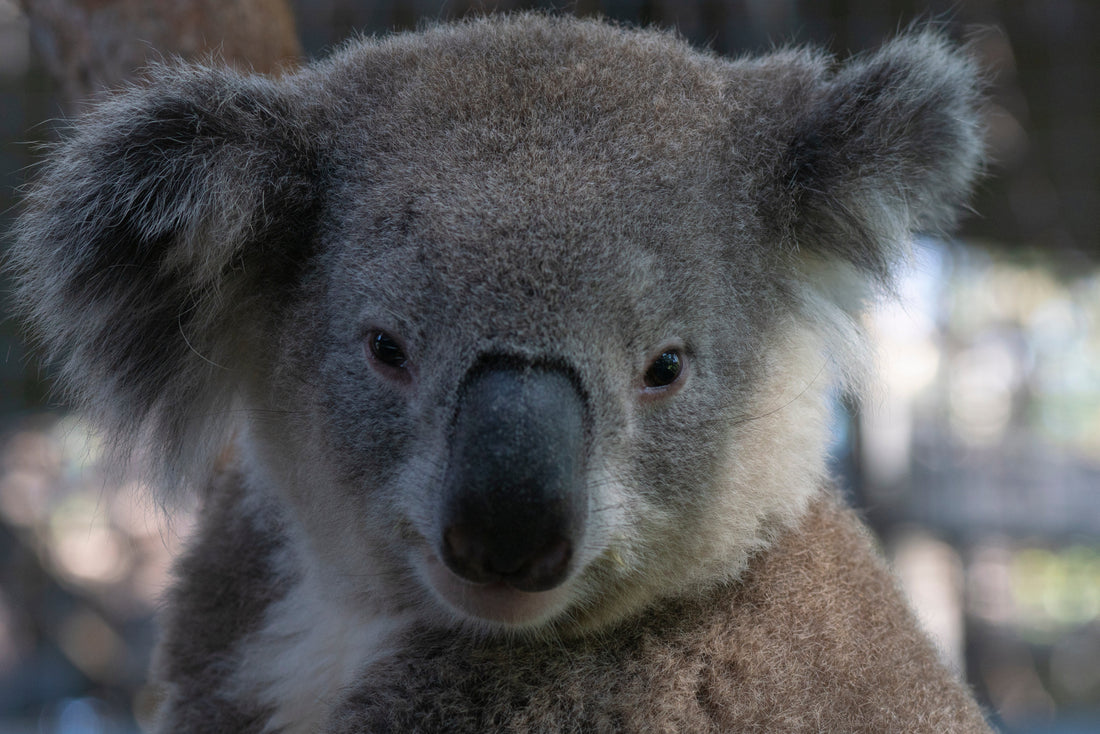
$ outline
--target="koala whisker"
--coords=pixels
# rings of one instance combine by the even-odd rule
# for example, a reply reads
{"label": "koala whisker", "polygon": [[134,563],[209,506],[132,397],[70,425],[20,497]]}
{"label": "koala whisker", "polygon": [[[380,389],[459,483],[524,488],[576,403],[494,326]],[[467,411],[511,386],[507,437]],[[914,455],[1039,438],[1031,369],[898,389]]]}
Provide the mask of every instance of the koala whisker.
{"label": "koala whisker", "polygon": [[193,346],[186,333],[183,324],[183,312],[177,316],[178,331],[184,342],[189,350],[205,362],[220,370],[228,371],[228,368],[212,360],[201,353]]}
{"label": "koala whisker", "polygon": [[342,570],[339,574],[340,578],[347,580],[354,581],[385,579],[389,578],[391,574],[384,572],[375,571],[367,572],[355,572],[346,570]]}
{"label": "koala whisker", "polygon": [[764,419],[770,417],[779,413],[797,402],[806,395],[811,388],[815,385],[824,373],[828,365],[828,360],[824,360],[814,376],[806,383],[802,389],[789,400],[773,409],[758,415],[746,417],[733,422],[733,425],[740,425]]}
{"label": "koala whisker", "polygon": [[[625,502],[621,500],[613,502],[607,503],[591,507],[589,511],[594,514],[599,514],[621,509],[627,506]],[[600,494],[597,490],[596,495]],[[596,488],[598,491],[599,487]]]}

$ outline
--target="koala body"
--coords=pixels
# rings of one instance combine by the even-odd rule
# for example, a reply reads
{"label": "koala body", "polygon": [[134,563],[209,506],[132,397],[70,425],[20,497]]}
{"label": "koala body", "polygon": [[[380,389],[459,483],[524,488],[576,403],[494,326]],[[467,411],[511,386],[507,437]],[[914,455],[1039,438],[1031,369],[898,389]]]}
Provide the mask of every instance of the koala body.
{"label": "koala body", "polygon": [[[486,19],[353,44],[279,81],[211,68],[154,69],[148,83],[115,96],[83,119],[31,188],[12,251],[21,302],[75,400],[102,420],[119,448],[144,445],[167,492],[189,483],[204,486],[202,519],[169,598],[155,673],[164,689],[160,731],[984,731],[979,710],[936,659],[854,519],[827,495],[828,391],[858,384],[863,359],[853,312],[874,287],[885,287],[912,231],[949,225],[981,162],[975,67],[932,32],[910,35],[839,67],[823,54],[799,49],[733,62],[693,50],[671,35],[562,18],[528,15]],[[234,455],[214,469],[227,442]]]}

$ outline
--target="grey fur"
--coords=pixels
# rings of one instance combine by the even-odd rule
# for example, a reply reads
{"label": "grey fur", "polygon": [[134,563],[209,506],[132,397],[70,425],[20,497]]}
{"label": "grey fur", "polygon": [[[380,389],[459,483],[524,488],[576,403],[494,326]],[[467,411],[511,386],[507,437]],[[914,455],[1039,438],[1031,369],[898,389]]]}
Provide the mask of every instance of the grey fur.
{"label": "grey fur", "polygon": [[[87,117],[55,152],[28,196],[13,255],[21,303],[77,404],[97,415],[119,447],[149,443],[165,487],[207,482],[215,457],[232,435],[239,449],[235,469],[212,481],[203,530],[181,568],[158,668],[167,689],[162,731],[315,729],[335,710],[335,731],[359,730],[376,716],[355,692],[378,689],[377,676],[433,656],[437,631],[459,634],[437,679],[444,686],[478,645],[509,637],[518,657],[544,655],[544,644],[600,646],[603,632],[669,600],[707,598],[804,525],[824,478],[824,407],[829,378],[851,380],[859,371],[858,331],[849,312],[869,282],[886,282],[912,231],[950,226],[980,164],[979,86],[974,63],[933,32],[916,32],[839,67],[822,53],[801,49],[733,62],[696,51],[669,34],[535,15],[480,20],[350,45],[331,57],[276,82],[212,68],[157,68],[148,85],[120,94]],[[499,362],[566,373],[584,405],[586,523],[575,539],[568,578],[514,623],[473,613],[436,574],[451,437],[466,376]],[[367,358],[364,341],[381,330],[398,338],[410,362],[399,376]],[[687,360],[685,375],[668,390],[645,388],[642,376],[654,357],[671,349]],[[429,713],[378,730],[450,730]],[[543,694],[579,684],[557,660]],[[898,720],[921,719],[923,703],[892,701]],[[912,621],[892,593],[872,596],[908,625]],[[336,646],[318,626],[345,625],[349,639]],[[470,731],[493,728],[474,711]],[[921,675],[948,680],[932,662]],[[619,675],[612,655],[600,675]]]}

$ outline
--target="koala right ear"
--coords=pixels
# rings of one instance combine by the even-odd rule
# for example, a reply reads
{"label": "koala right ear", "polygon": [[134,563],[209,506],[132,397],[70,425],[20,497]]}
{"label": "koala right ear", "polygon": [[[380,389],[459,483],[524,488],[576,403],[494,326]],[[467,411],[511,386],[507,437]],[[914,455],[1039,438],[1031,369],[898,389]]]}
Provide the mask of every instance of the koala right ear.
{"label": "koala right ear", "polygon": [[780,204],[771,208],[785,230],[782,235],[799,250],[844,260],[883,282],[888,282],[897,252],[915,231],[939,230],[951,225],[969,193],[983,161],[982,80],[976,61],[932,29],[903,34],[871,54],[851,59],[834,72],[826,59],[816,61],[820,75],[803,89],[805,101],[800,111],[792,114],[795,123],[777,177]]}
{"label": "koala right ear", "polygon": [[77,123],[75,135],[56,147],[25,199],[9,261],[16,276],[16,302],[49,359],[58,364],[60,383],[67,396],[104,426],[123,459],[139,440],[148,444],[161,479],[178,482],[206,464],[230,431],[232,396],[245,351],[286,296],[276,284],[294,276],[306,257],[316,205],[315,161],[298,106],[280,82],[210,68],[162,69],[153,69],[149,84],[117,94]]}

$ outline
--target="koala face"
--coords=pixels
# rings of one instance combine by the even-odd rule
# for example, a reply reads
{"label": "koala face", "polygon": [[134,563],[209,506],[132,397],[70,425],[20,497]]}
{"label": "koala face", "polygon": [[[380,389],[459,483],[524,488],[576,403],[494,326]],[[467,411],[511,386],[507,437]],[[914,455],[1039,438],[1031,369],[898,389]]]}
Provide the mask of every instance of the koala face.
{"label": "koala face", "polygon": [[[255,430],[256,442],[270,449],[258,463],[286,460],[278,476],[294,476],[294,466],[322,467],[325,475],[285,488],[326,566],[342,567],[347,579],[363,568],[388,569],[395,582],[384,594],[446,619],[532,627],[557,619],[579,624],[614,615],[652,593],[693,580],[719,540],[698,535],[719,495],[732,491],[728,464],[736,452],[733,426],[758,418],[760,353],[783,317],[779,287],[756,279],[769,253],[729,244],[751,225],[749,198],[724,171],[735,171],[720,73],[704,64],[679,63],[661,71],[679,85],[657,78],[628,91],[581,82],[593,60],[582,56],[562,70],[539,69],[508,94],[486,90],[495,100],[460,113],[429,108],[446,90],[417,89],[405,108],[371,108],[336,157],[342,187],[320,218],[333,224],[317,247],[326,254],[307,296],[287,320],[258,396],[274,384],[270,404],[308,407],[306,427],[273,419]],[[506,77],[511,61],[474,48],[459,87],[472,91],[479,75]],[[379,134],[393,118],[419,122],[422,148],[408,151],[405,129]],[[677,103],[681,85],[697,89],[696,99]],[[747,300],[765,295],[773,309],[747,307]],[[594,113],[618,91],[614,114]],[[735,542],[760,532],[754,519]],[[713,563],[730,563],[723,541]],[[809,384],[783,386],[792,398]],[[575,89],[573,97],[550,94],[551,89]],[[419,69],[433,85],[435,69]]]}
{"label": "koala face", "polygon": [[412,614],[430,624],[489,630],[586,629],[614,620],[652,600],[737,576],[749,554],[796,520],[824,476],[826,390],[847,372],[854,332],[848,287],[888,278],[891,256],[912,229],[945,225],[980,156],[973,69],[933,34],[904,39],[837,71],[824,56],[799,51],[734,63],[696,52],[669,36],[543,16],[515,16],[359,44],[277,83],[213,70],[160,71],[148,89],[132,91],[101,108],[65,147],[29,199],[15,255],[26,309],[66,371],[72,393],[125,440],[151,434],[167,476],[200,476],[226,435],[237,434],[250,490],[284,508],[307,571],[346,607]]}
{"label": "koala face", "polygon": [[[320,249],[333,254],[278,333],[271,363],[253,389],[265,420],[254,428],[254,442],[270,451],[258,463],[287,462],[277,475],[294,477],[293,466],[311,465],[325,472],[284,489],[327,565],[343,566],[347,579],[364,567],[391,569],[397,586],[383,595],[461,619],[530,626],[561,616],[582,617],[611,580],[625,584],[646,552],[646,542],[686,545],[699,521],[684,522],[712,505],[728,439],[701,441],[748,415],[754,358],[768,325],[764,317],[740,316],[729,285],[735,274],[713,266],[714,257],[678,256],[674,218],[685,210],[654,196],[647,222],[664,217],[664,227],[630,226],[609,234],[581,214],[547,201],[537,224],[493,222],[520,202],[548,200],[537,184],[500,186],[502,201],[467,202],[458,187],[448,196],[406,194],[392,202],[376,191],[355,191],[357,201],[378,201],[381,212],[409,212],[399,228],[348,201],[333,204],[346,218]],[[601,216],[619,219],[619,189],[595,194],[606,203]],[[549,173],[539,181],[569,200],[581,194]],[[706,329],[698,313],[730,313],[720,329]],[[457,238],[449,224],[457,216],[477,221]],[[573,161],[575,180],[586,183],[583,160]],[[306,415],[278,413],[278,405],[295,405]],[[684,552],[685,563],[698,563],[699,554]],[[706,231],[686,234],[704,243]]]}

